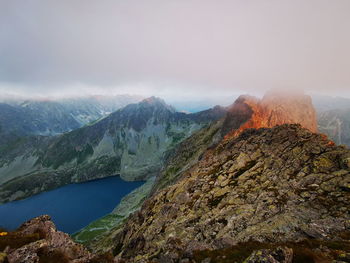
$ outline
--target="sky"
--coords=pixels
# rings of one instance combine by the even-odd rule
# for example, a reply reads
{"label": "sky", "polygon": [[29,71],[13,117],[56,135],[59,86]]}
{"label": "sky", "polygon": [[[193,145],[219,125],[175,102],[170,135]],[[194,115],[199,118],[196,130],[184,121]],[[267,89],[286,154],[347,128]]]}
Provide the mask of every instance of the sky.
{"label": "sky", "polygon": [[69,96],[87,94],[138,94],[144,96],[155,95],[169,100],[222,99],[242,93],[260,94],[271,88],[295,90],[350,97],[350,0],[156,0],[15,0],[0,0],[0,93],[39,96]]}

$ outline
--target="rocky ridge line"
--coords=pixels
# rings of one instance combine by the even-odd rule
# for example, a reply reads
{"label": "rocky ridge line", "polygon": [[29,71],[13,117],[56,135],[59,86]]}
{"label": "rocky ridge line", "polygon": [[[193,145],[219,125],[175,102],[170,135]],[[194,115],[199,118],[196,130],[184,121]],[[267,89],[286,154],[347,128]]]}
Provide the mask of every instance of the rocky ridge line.
{"label": "rocky ridge line", "polygon": [[125,262],[177,262],[182,259],[186,262],[193,262],[198,251],[216,251],[252,241],[271,244],[294,242],[310,239],[326,242],[339,242],[347,245],[349,238],[341,235],[350,231],[349,203],[350,199],[350,151],[344,147],[336,146],[322,135],[312,133],[298,125],[283,125],[268,129],[247,129],[237,138],[230,138],[207,152],[200,162],[182,175],[180,180],[173,185],[159,191],[145,202],[141,210],[133,215],[114,237],[115,252]]}

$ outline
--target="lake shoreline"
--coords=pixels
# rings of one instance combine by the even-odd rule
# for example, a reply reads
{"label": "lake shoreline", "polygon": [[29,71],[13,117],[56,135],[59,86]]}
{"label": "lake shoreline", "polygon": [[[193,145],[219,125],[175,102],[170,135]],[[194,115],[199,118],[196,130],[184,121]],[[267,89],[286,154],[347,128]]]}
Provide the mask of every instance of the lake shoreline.
{"label": "lake shoreline", "polygon": [[23,223],[31,218],[45,214],[50,215],[57,226],[59,230],[72,234],[87,225],[91,222],[108,214],[118,205],[123,197],[144,183],[143,181],[131,182],[125,181],[118,175],[112,175],[104,178],[91,180],[83,182],[72,183],[44,192],[32,196],[27,198],[6,203],[0,205],[0,228],[12,231],[19,227]]}

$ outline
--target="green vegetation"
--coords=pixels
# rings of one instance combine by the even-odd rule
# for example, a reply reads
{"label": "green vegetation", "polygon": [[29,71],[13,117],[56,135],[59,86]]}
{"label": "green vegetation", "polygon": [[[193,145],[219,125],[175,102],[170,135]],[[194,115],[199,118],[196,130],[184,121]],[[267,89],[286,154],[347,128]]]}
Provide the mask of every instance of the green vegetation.
{"label": "green vegetation", "polygon": [[124,217],[116,214],[109,214],[93,222],[87,226],[82,230],[72,235],[72,237],[75,241],[80,243],[85,244],[91,241],[105,233],[111,228],[120,222]]}
{"label": "green vegetation", "polygon": [[86,160],[88,156],[94,155],[93,154],[93,148],[90,144],[86,144],[83,149],[83,150],[78,152],[77,155],[77,164],[80,164]]}
{"label": "green vegetation", "polygon": [[14,149],[15,149],[26,142],[27,141],[27,137],[20,137],[14,136],[13,138],[8,141],[8,142],[4,144],[0,144],[0,152],[3,153],[9,152]]}
{"label": "green vegetation", "polygon": [[183,140],[185,137],[186,139],[186,133],[184,132],[177,132],[169,131],[167,132],[168,136],[172,138],[172,144],[173,146],[177,144]]}
{"label": "green vegetation", "polygon": [[72,236],[75,241],[83,244],[89,247],[94,246],[100,247],[102,245],[101,250],[105,250],[103,246],[107,243],[107,244],[111,243],[110,237],[109,235],[119,228],[127,217],[132,213],[140,208],[145,199],[148,197],[155,182],[155,178],[150,178],[147,182],[138,188],[133,191],[122,199],[119,205],[114,209],[112,213],[101,218],[93,222],[76,233]]}

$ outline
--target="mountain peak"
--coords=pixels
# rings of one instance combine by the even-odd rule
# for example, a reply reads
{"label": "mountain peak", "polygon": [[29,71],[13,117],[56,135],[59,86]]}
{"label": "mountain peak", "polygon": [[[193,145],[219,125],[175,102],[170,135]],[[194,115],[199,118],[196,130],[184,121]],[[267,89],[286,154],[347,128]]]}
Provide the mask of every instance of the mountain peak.
{"label": "mountain peak", "polygon": [[311,97],[299,92],[285,93],[275,90],[271,90],[260,100],[254,97],[247,95],[240,96],[230,108],[225,121],[223,132],[226,137],[236,136],[244,130],[248,128],[268,128],[283,124],[299,124],[303,127],[308,129],[313,132],[317,132],[317,126],[316,113],[312,103]]}
{"label": "mountain peak", "polygon": [[140,104],[143,105],[150,105],[150,106],[166,108],[168,110],[172,112],[174,112],[176,111],[175,108],[170,105],[166,104],[166,102],[162,99],[158,97],[153,96],[148,98],[147,98],[141,101]]}

